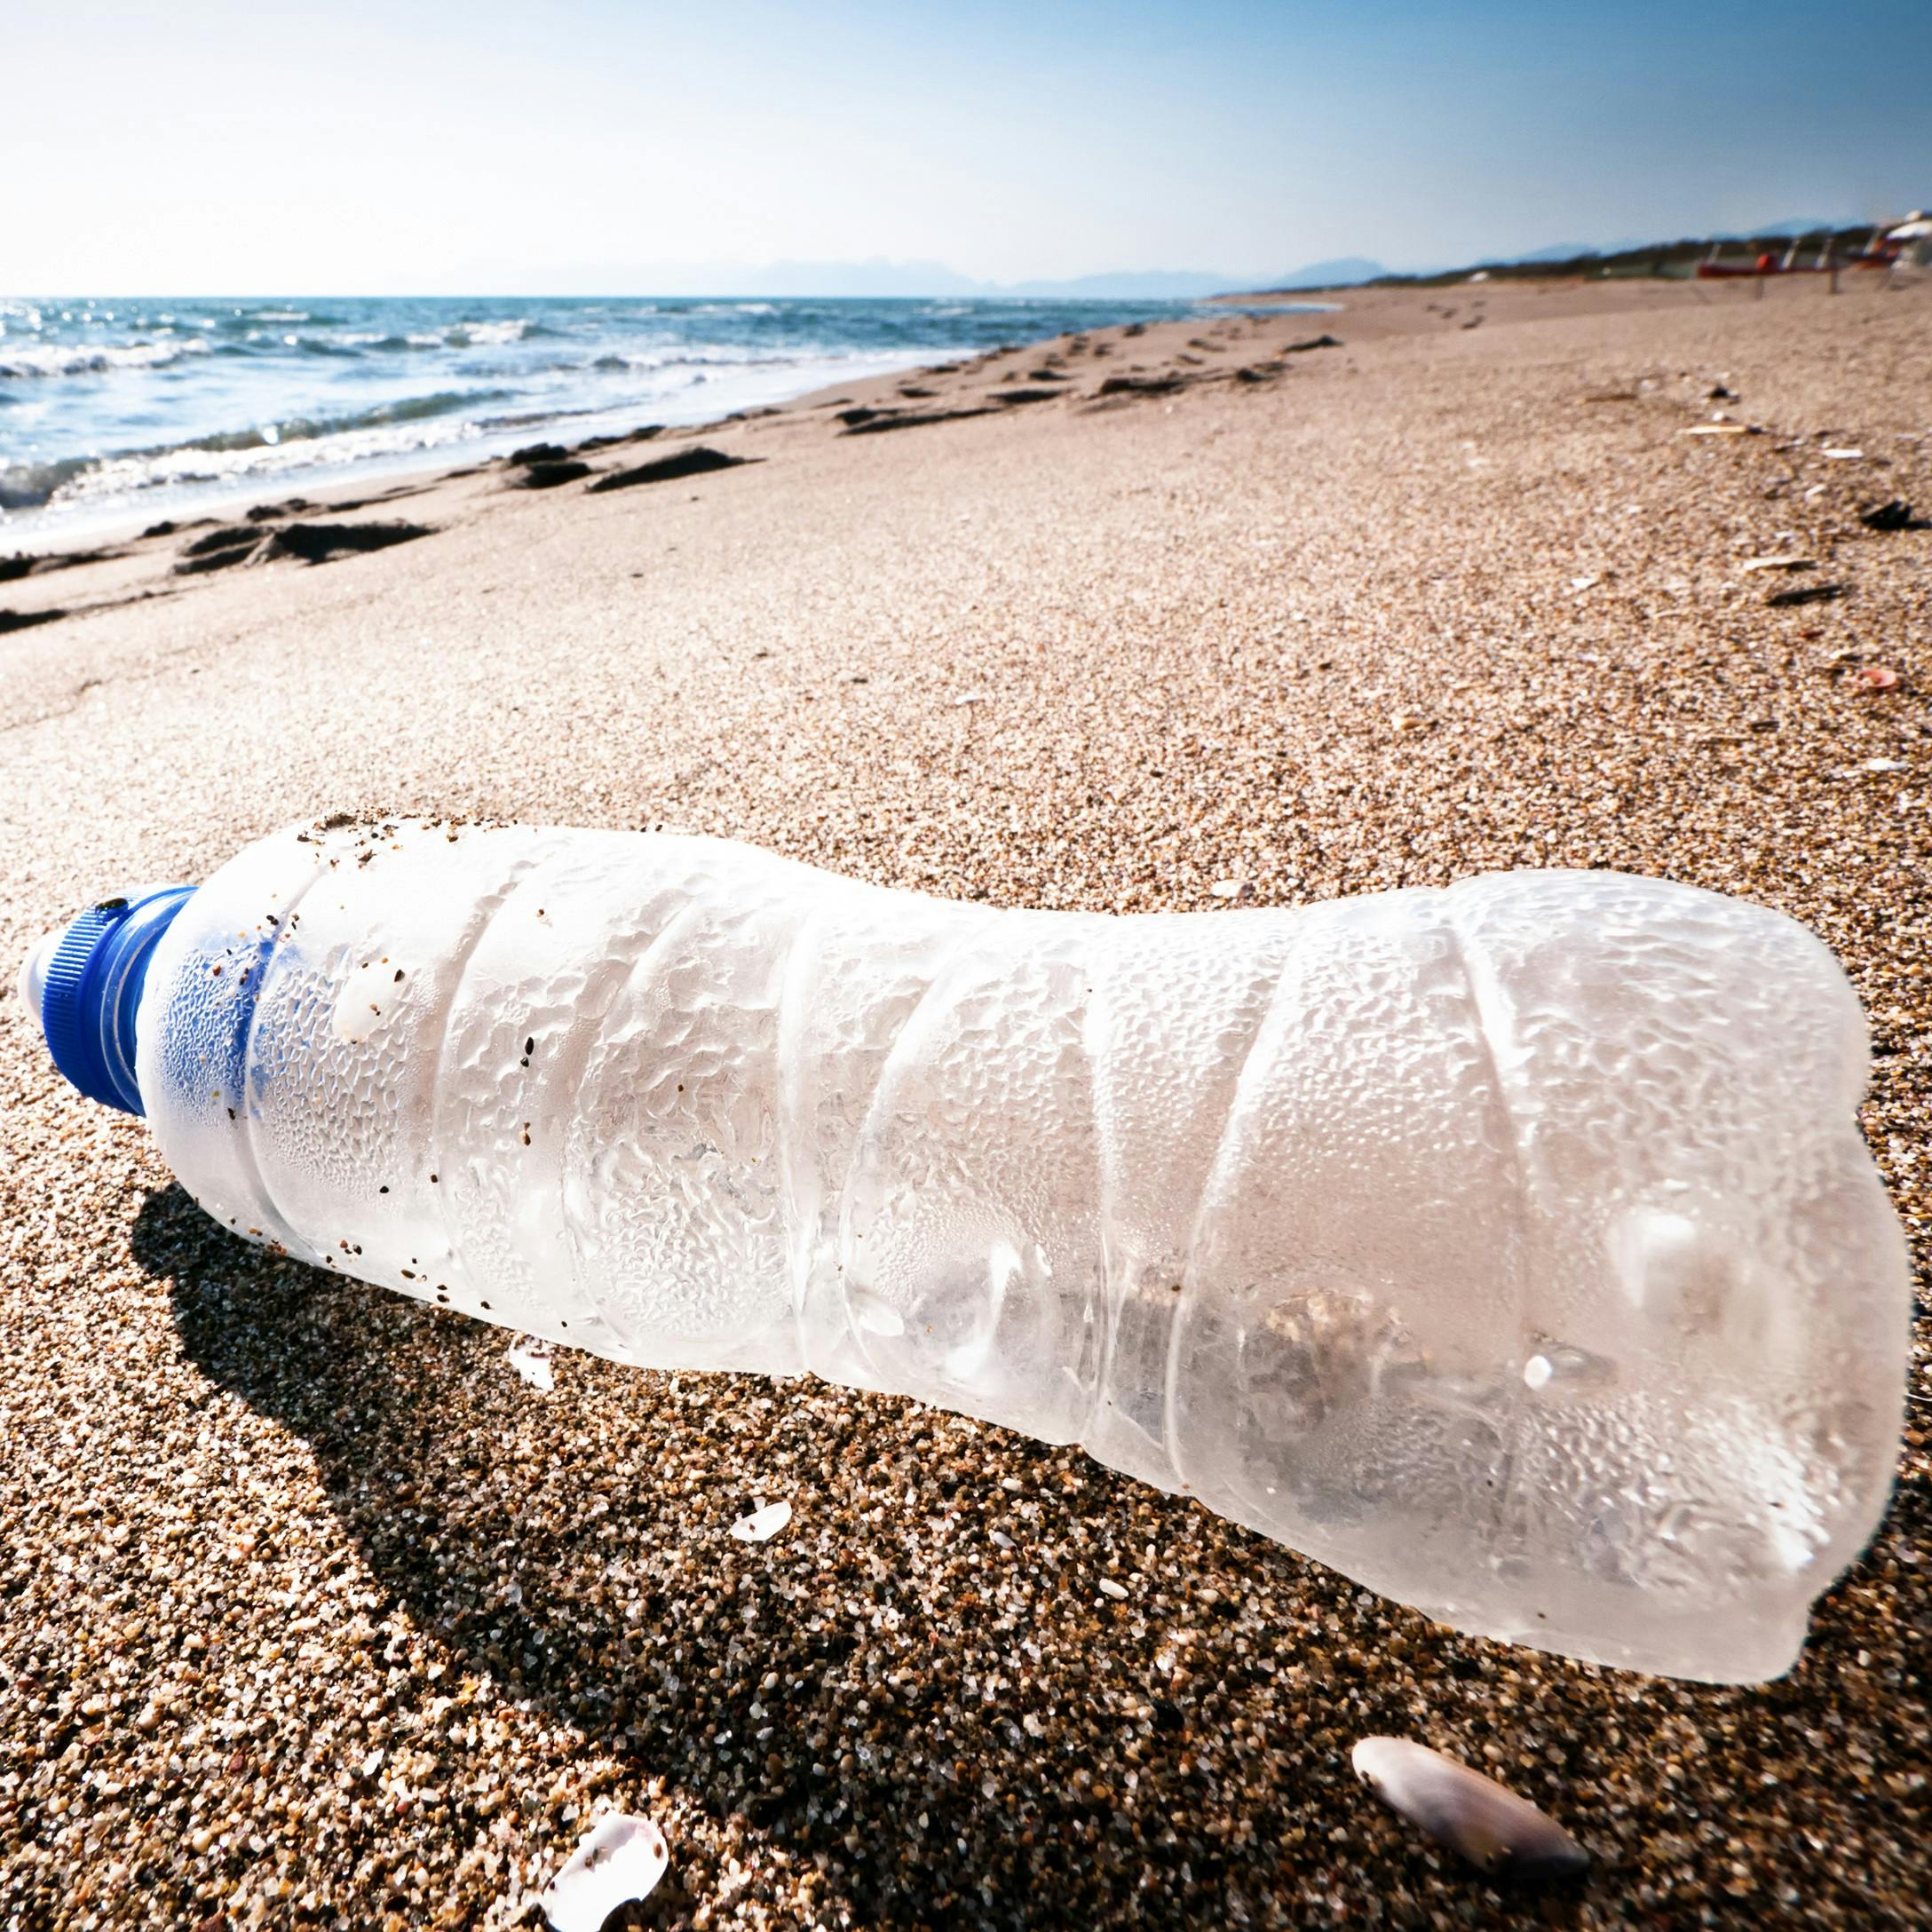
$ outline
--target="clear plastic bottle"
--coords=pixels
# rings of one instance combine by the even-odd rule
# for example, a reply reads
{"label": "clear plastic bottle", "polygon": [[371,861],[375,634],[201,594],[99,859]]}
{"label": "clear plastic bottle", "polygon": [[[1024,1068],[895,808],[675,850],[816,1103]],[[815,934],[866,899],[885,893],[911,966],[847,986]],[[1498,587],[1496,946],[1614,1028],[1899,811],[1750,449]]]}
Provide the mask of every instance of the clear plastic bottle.
{"label": "clear plastic bottle", "polygon": [[1810,1601],[1857,1555],[1885,1508],[1900,1423],[1910,1302],[1903,1238],[1855,1126],[1867,1049],[1856,998],[1814,936],[1762,907],[1681,886],[1603,873],[1524,873],[1298,908],[1130,917],[986,909],[859,884],[737,844],[694,836],[408,824],[290,829],[249,847],[200,889],[96,909],[35,954],[22,978],[64,1071],[99,1097],[144,1112],[179,1180],[220,1221],[318,1265],[628,1364],[796,1374],[901,1393],[1061,1444],[1225,1514],[1461,1629],[1595,1660],[1717,1681],[1762,1680],[1797,1658]]}

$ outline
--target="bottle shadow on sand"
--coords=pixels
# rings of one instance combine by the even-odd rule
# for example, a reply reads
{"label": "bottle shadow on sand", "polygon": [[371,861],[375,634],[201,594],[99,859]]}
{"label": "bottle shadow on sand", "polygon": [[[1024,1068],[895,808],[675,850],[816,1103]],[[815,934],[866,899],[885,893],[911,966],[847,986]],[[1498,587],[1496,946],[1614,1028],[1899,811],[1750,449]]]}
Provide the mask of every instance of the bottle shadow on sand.
{"label": "bottle shadow on sand", "polygon": [[[1221,1923],[1294,1889],[1294,1871],[1333,1870],[1332,1828],[1361,1814],[1346,1773],[1310,1778],[1254,1722],[1298,1702],[1333,1722],[1337,1676],[1287,1693],[1240,1638],[1231,1602],[1187,1612],[1203,1627],[1179,1683],[1159,1660],[1173,1621],[1097,1593],[1095,1559],[1136,1562],[1150,1540],[1184,1562],[1228,1533],[1200,1512],[1101,1470],[1075,1450],[1035,1449],[1025,1487],[1052,1502],[1030,1517],[988,1466],[988,1433],[907,1402],[862,1399],[809,1379],[788,1384],[647,1373],[571,1357],[552,1396],[526,1387],[508,1363],[503,1333],[273,1255],[229,1237],[177,1185],[150,1194],[133,1230],[137,1258],[170,1288],[183,1349],[204,1375],[306,1443],[330,1503],[379,1588],[465,1671],[568,1723],[643,1781],[661,1777],[720,1822],[739,1818],[800,1868],[815,1862],[859,1920],[886,1923],[1089,1923],[1178,1910]],[[727,1529],[759,1497],[793,1501],[791,1524],[769,1544],[739,1544]],[[475,1779],[457,1744],[444,1744],[450,1801]],[[1366,1713],[1379,1701],[1349,1666],[1350,1701]],[[447,1826],[461,1848],[487,1827],[459,1815]]]}

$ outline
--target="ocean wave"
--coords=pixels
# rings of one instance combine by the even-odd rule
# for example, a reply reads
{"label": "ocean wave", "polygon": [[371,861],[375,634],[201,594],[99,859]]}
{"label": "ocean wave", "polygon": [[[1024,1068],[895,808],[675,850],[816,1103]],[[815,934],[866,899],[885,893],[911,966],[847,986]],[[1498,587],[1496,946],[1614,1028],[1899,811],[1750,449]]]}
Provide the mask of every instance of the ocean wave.
{"label": "ocean wave", "polygon": [[226,318],[221,327],[234,328],[265,325],[291,325],[306,323],[320,327],[342,326],[346,319],[334,314],[285,306],[266,306],[259,308],[236,308]]}
{"label": "ocean wave", "polygon": [[449,347],[491,346],[513,343],[523,340],[531,325],[523,319],[508,321],[458,323],[445,332],[441,339]]}
{"label": "ocean wave", "polygon": [[523,429],[537,424],[558,424],[582,418],[608,414],[605,408],[594,404],[572,408],[544,408],[476,418],[477,428],[486,431]]}
{"label": "ocean wave", "polygon": [[[259,432],[206,438],[165,449],[130,453],[57,467],[66,473],[31,479],[35,493],[11,503],[0,494],[0,507],[33,508],[57,498],[63,503],[135,498],[149,490],[186,486],[269,484],[290,475],[382,459],[404,458],[471,442],[486,433],[483,424],[467,415],[369,422],[367,414],[357,426],[332,428],[319,421],[285,426],[302,433],[267,439]],[[0,471],[0,493],[15,485],[12,471]]]}
{"label": "ocean wave", "polygon": [[223,453],[310,441],[362,430],[418,423],[458,413],[513,396],[514,391],[490,389],[439,392],[379,404],[364,409],[330,416],[293,416],[265,424],[188,439],[166,449],[131,452],[131,455],[145,457],[168,454],[170,449]]}
{"label": "ocean wave", "polygon": [[218,358],[255,360],[268,368],[291,355],[344,358],[412,354],[471,346],[466,336],[457,340],[441,332],[415,331],[404,333],[370,329],[315,334],[252,329],[244,337],[233,337],[211,344],[211,352]]}
{"label": "ocean wave", "polygon": [[0,511],[16,511],[36,508],[47,503],[69,480],[90,465],[91,458],[76,457],[56,462],[0,463]]}
{"label": "ocean wave", "polygon": [[[794,366],[818,360],[816,353],[807,348],[782,355],[724,349],[708,351],[679,346],[637,352],[609,352],[596,358],[589,366],[602,372],[635,371],[651,372],[691,368],[740,368]],[[554,368],[564,368],[573,365],[557,364]]]}
{"label": "ocean wave", "polygon": [[160,367],[193,355],[210,354],[211,345],[199,337],[176,342],[144,342],[107,346],[82,344],[45,344],[17,348],[0,348],[0,379],[28,379],[107,373],[121,370]]}

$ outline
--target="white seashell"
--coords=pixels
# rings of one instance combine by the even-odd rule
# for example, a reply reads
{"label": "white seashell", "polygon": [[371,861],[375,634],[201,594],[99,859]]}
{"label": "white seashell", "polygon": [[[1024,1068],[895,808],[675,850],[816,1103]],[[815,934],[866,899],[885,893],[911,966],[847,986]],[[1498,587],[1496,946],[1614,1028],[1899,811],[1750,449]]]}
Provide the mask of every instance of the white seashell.
{"label": "white seashell", "polygon": [[783,1529],[791,1519],[792,1508],[788,1501],[782,1500],[761,1508],[733,1523],[729,1532],[734,1539],[746,1542],[761,1542],[768,1540]]}
{"label": "white seashell", "polygon": [[555,1932],[598,1932],[605,1920],[620,1907],[648,1896],[668,1868],[668,1850],[662,1833],[652,1819],[614,1813],[601,1819],[542,1894],[541,1907]]}
{"label": "white seashell", "polygon": [[1534,1805],[1466,1765],[1412,1740],[1374,1736],[1357,1743],[1350,1756],[1354,1770],[1390,1807],[1490,1874],[1536,1879],[1572,1876],[1586,1867],[1589,1857],[1565,1831]]}
{"label": "white seashell", "polygon": [[542,1339],[522,1334],[511,1344],[508,1353],[510,1362],[522,1379],[532,1387],[541,1391],[549,1392],[554,1388],[554,1376],[549,1343]]}

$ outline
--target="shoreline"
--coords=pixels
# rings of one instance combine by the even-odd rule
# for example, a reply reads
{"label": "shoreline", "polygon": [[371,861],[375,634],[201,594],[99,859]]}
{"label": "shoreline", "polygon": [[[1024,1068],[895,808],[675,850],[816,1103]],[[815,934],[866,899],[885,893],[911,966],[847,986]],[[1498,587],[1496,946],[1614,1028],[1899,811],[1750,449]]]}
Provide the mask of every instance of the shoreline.
{"label": "shoreline", "polygon": [[[517,446],[552,447],[564,461],[592,457],[608,466],[607,451],[648,440],[665,446],[733,435],[751,424],[768,429],[804,421],[838,403],[872,411],[881,429],[894,413],[922,418],[934,411],[906,408],[907,402],[930,401],[940,392],[922,390],[928,381],[944,384],[952,398],[939,416],[1014,411],[1041,401],[1099,402],[1115,356],[1144,338],[1166,346],[1212,329],[1217,340],[1190,359],[1199,370],[1176,372],[1173,392],[1191,383],[1233,379],[1243,360],[1222,319],[1212,316],[1126,324],[978,352],[946,361],[900,365],[819,385],[777,403],[750,405],[720,416],[575,433],[588,424],[571,424],[572,441],[554,441],[537,426],[495,439]],[[314,486],[313,496],[251,487],[178,517],[124,519],[84,530],[61,532],[62,541],[11,558],[28,564],[27,574],[0,580],[0,633],[8,628],[7,603],[16,622],[50,606],[20,589],[60,574],[66,590],[84,581],[65,573],[146,553],[159,557],[177,538],[257,519],[265,527],[284,519],[283,504],[301,505],[290,517],[341,516],[433,495],[489,475],[514,480],[520,468],[503,455],[479,454],[474,461],[373,468],[363,476]],[[1095,374],[1092,393],[1074,386],[1057,398],[1037,384],[1073,381],[1065,372],[1070,344],[1089,343],[1072,353],[1089,357]],[[1281,313],[1318,321],[1341,310],[1294,305]],[[568,483],[580,488],[598,480],[595,469]],[[1125,364],[1129,378],[1144,365],[1129,355]],[[995,363],[1011,364],[1003,377],[991,373]],[[1044,376],[1037,365],[1045,360],[1057,366]],[[1291,353],[1316,337],[1285,344]]]}
{"label": "shoreline", "polygon": [[[0,517],[0,551],[36,549],[50,554],[87,545],[129,541],[154,521],[219,519],[283,492],[309,494],[322,504],[364,494],[373,486],[422,485],[479,462],[492,462],[517,446],[556,437],[629,432],[647,412],[642,405],[533,415],[527,422],[486,431],[437,450],[415,450],[296,470],[249,482],[193,484],[178,495],[169,486],[155,486],[152,502],[139,511],[123,499],[95,514],[77,506],[41,506]],[[739,411],[689,416],[675,408],[659,412],[666,428],[686,429],[731,420]],[[920,366],[918,357],[903,360],[880,359],[854,380],[885,380]],[[781,392],[772,401],[749,400],[742,408],[785,407],[831,384],[814,384],[812,390]]]}
{"label": "shoreline", "polygon": [[[87,497],[0,512],[0,552],[51,552],[130,540],[150,524],[241,513],[252,503],[297,492],[327,504],[335,497],[364,495],[381,485],[418,484],[478,463],[492,461],[526,443],[632,432],[642,419],[680,430],[727,423],[748,412],[791,407],[848,384],[889,381],[932,365],[938,358],[924,349],[868,356],[850,351],[851,367],[821,382],[816,369],[804,387],[792,384],[790,371],[767,377],[750,364],[709,380],[733,392],[731,408],[693,404],[687,392],[671,393],[658,403],[592,404],[555,411],[534,411],[513,424],[486,426],[446,445],[289,469],[224,482],[210,479],[154,486],[142,502],[122,496],[92,507]],[[1284,312],[1326,313],[1333,305],[1295,303],[1283,305]],[[1017,350],[1057,339],[1049,335],[1007,345]],[[948,352],[966,358],[982,352],[966,345]],[[1145,327],[1186,317],[1145,318]],[[278,447],[301,449],[300,440]]]}
{"label": "shoreline", "polygon": [[[330,512],[342,504],[413,494],[501,462],[503,452],[533,442],[580,443],[584,436],[629,435],[650,410],[622,408],[534,417],[529,424],[452,446],[433,460],[419,461],[416,453],[369,460],[304,486],[302,471],[170,505],[159,500],[137,513],[132,508],[50,527],[0,523],[0,556],[51,557],[130,545],[157,520],[187,529],[233,519],[281,495],[297,495]],[[1623,277],[1603,281],[1573,276],[1410,289],[1355,285],[1332,289],[1233,293],[1202,298],[1203,315],[1110,326],[1092,332],[1103,341],[1124,329],[1186,332],[1215,317],[1348,316],[1353,338],[1362,343],[1426,331],[1433,316],[1477,318],[1510,313],[1494,306],[1498,296],[1525,298],[1554,316],[1637,313],[1745,299],[1743,288],[1714,291],[1683,280]],[[892,385],[946,366],[915,357],[716,416],[657,412],[661,432],[682,437],[717,431],[765,415],[812,410],[835,392],[851,389],[860,402],[888,392]],[[1055,349],[1068,338],[1048,337],[1003,345],[1004,352],[1018,357]],[[966,351],[955,360],[978,364],[992,360],[992,351]]]}
{"label": "shoreline", "polygon": [[[502,463],[503,450],[549,441],[574,449],[584,438],[637,434],[632,416],[648,412],[622,409],[599,413],[596,421],[550,416],[478,441],[474,455],[419,463],[413,455],[381,461],[301,489],[293,475],[285,494],[278,482],[237,488],[168,513],[166,505],[38,532],[0,527],[0,557],[55,558],[127,549],[157,521],[185,530],[235,520],[252,508],[295,496],[325,512],[416,495]],[[1103,344],[1155,332],[1157,342],[1181,339],[1217,316],[1350,316],[1358,339],[1380,339],[1427,327],[1419,318],[1438,309],[1444,290],[1351,289],[1213,297],[1202,303],[1208,315],[1115,325],[1091,332]],[[726,431],[740,422],[813,410],[849,390],[857,403],[873,402],[908,379],[967,363],[980,367],[994,360],[995,352],[974,351],[946,363],[919,360],[892,364],[871,374],[815,385],[772,403],[753,403],[723,415],[661,422],[661,433],[677,438]],[[1569,297],[1557,305],[1570,312],[1616,312],[1642,305],[1640,300],[1617,300],[1618,293],[1683,290],[1683,282],[1597,284],[1569,279],[1509,283],[1516,292]],[[1001,352],[1021,359],[1059,350],[1069,337],[1049,337],[1002,346]],[[1492,289],[1477,287],[1470,306],[1482,314]]]}
{"label": "shoreline", "polygon": [[[1873,1059],[1859,1119],[1925,1283],[1932,1228],[1932,1002],[1916,937],[1932,925],[1932,378],[1924,291],[1484,286],[1356,293],[1339,315],[1243,315],[1067,338],[540,461],[587,466],[550,486],[510,463],[146,541],[0,582],[0,609],[35,617],[0,637],[11,804],[0,813],[0,958],[129,881],[202,879],[249,839],[299,818],[411,814],[717,833],[859,878],[986,904],[1228,916],[1523,867],[1612,868],[1742,895],[1801,919],[1842,962],[1867,1015]],[[624,1370],[560,1350],[548,1397],[519,1380],[498,1333],[236,1244],[174,1185],[140,1126],[68,1092],[0,979],[1,1408],[17,1452],[2,1468],[0,1915],[36,1924],[260,1923],[517,1925],[601,1809],[650,1814],[671,1846],[658,1915],[723,1927],[1481,1924],[1524,1910],[1576,1927],[1910,1924],[1932,1880],[1922,1832],[1932,1595],[1932,1326],[1921,1306],[1896,1494],[1877,1540],[1819,1601],[1800,1665],[1772,1684],[1714,1690],[1466,1639],[1266,1540],[1088,1461],[938,1411],[810,1382]],[[1350,1746],[1372,1733],[1413,1736],[1482,1767],[1559,1819],[1594,1859],[1580,1887],[1525,1904],[1420,1841],[1353,1778]],[[731,1523],[781,1498],[792,1522],[765,1544],[733,1541]]]}

